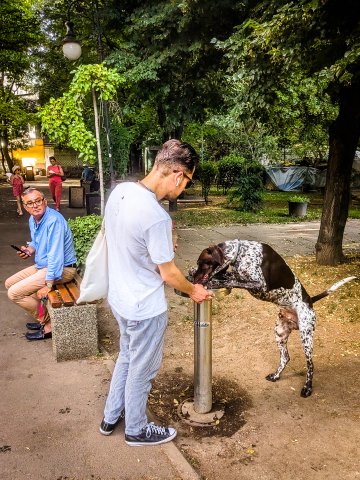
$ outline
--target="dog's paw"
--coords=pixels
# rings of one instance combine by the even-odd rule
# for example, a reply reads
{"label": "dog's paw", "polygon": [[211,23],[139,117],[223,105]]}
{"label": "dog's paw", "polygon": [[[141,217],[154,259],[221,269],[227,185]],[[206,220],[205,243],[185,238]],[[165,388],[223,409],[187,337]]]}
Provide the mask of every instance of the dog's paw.
{"label": "dog's paw", "polygon": [[309,397],[312,393],[312,386],[309,386],[305,385],[302,389],[300,394],[301,396],[301,397],[305,398]]}
{"label": "dog's paw", "polygon": [[266,380],[273,382],[277,382],[275,381],[279,380],[279,376],[277,376],[274,374],[270,374],[265,377],[266,379]]}

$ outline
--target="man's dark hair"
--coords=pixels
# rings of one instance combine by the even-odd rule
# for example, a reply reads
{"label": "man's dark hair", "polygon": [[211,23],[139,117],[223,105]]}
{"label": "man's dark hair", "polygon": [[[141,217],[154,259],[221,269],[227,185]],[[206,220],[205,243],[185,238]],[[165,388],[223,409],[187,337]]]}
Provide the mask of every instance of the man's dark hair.
{"label": "man's dark hair", "polygon": [[178,166],[183,167],[188,173],[192,172],[199,162],[199,157],[194,148],[189,144],[176,139],[171,139],[166,142],[163,145],[156,155],[155,161],[155,165],[167,169],[172,170]]}

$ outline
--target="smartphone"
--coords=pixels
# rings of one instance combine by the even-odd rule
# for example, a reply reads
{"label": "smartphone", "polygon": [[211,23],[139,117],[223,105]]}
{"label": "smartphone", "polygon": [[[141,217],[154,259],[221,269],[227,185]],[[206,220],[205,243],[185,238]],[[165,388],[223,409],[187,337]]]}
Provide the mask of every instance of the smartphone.
{"label": "smartphone", "polygon": [[20,249],[20,248],[15,245],[11,244],[10,246],[14,249],[21,252],[26,253],[24,252]]}

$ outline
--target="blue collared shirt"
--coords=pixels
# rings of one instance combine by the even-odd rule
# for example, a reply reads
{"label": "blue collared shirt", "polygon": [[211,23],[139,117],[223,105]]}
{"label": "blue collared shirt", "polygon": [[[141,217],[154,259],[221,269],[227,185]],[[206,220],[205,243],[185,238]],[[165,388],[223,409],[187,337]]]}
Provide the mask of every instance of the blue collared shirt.
{"label": "blue collared shirt", "polygon": [[47,207],[41,221],[37,224],[32,216],[30,216],[29,223],[31,238],[29,245],[35,248],[35,266],[40,269],[47,267],[47,271],[46,280],[51,281],[61,279],[64,266],[76,263],[76,258],[71,231],[67,222],[62,215],[51,208]]}

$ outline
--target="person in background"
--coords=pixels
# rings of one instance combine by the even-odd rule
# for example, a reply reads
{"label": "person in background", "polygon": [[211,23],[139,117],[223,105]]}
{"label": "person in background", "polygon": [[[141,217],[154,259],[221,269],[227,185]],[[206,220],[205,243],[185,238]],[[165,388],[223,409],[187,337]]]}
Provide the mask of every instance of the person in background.
{"label": "person in background", "polygon": [[109,258],[109,286],[108,301],[120,328],[120,351],[113,374],[100,428],[100,434],[110,435],[118,423],[125,417],[125,442],[131,446],[156,445],[171,441],[176,435],[175,428],[158,426],[147,421],[146,406],[152,382],[161,364],[165,332],[168,320],[164,283],[186,294],[193,300],[199,303],[213,296],[213,292],[207,290],[200,284],[195,285],[189,282],[175,264],[171,217],[159,203],[162,199],[175,200],[191,182],[199,157],[189,144],[174,139],[166,142],[156,156],[154,167],[141,182],[123,182],[111,192],[105,211],[105,227]]}
{"label": "person in background", "polygon": [[21,174],[21,169],[18,165],[14,165],[12,169],[13,174],[10,176],[10,180],[9,180],[12,186],[13,194],[16,199],[17,205],[17,212],[19,216],[22,216],[23,214],[22,210],[21,197],[22,194],[24,189],[23,184],[24,186],[24,180]]}
{"label": "person in background", "polygon": [[42,299],[46,299],[49,292],[53,287],[55,283],[65,283],[73,279],[76,273],[76,259],[71,230],[65,218],[60,214],[47,206],[47,201],[39,190],[31,187],[23,191],[22,199],[24,207],[30,215],[29,222],[31,240],[27,246],[21,246],[17,254],[24,260],[34,258],[35,263],[10,277],[5,282],[5,286],[8,291],[8,298],[31,315],[37,321],[26,323],[27,329],[35,331],[26,333],[27,340],[39,340],[51,338],[51,326],[49,316]]}
{"label": "person in background", "polygon": [[55,204],[56,211],[60,212],[60,204],[62,192],[62,178],[64,174],[62,167],[58,163],[54,156],[49,157],[50,164],[47,168],[47,175],[49,178],[49,186],[51,194]]}
{"label": "person in background", "polygon": [[82,187],[83,183],[87,183],[89,184],[91,183],[93,174],[92,173],[90,168],[87,164],[83,164],[83,169],[80,182],[80,183]]}
{"label": "person in background", "polygon": [[97,177],[97,174],[95,166],[90,167],[86,164],[84,164],[83,167],[83,171],[81,177],[80,184],[81,186],[88,185],[89,185],[89,189],[90,193],[98,191],[100,186],[100,183]]}

